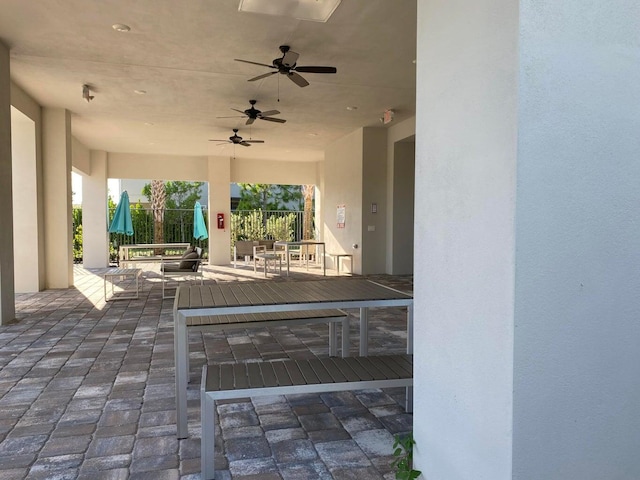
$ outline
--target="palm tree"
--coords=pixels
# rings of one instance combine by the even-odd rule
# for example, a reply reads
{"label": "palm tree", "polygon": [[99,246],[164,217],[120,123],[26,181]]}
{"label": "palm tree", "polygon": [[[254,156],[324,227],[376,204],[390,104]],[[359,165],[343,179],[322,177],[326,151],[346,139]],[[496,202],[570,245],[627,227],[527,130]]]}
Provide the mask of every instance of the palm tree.
{"label": "palm tree", "polygon": [[301,188],[304,199],[303,226],[303,240],[309,240],[313,238],[313,224],[312,220],[313,208],[313,197],[316,186],[307,184],[308,185],[302,185]]}
{"label": "palm tree", "polygon": [[[154,223],[154,243],[164,243],[164,215],[166,200],[166,191],[164,181],[160,180],[151,180],[151,196],[150,200],[153,213]],[[162,254],[164,250],[160,249],[159,253],[156,250],[155,254]]]}

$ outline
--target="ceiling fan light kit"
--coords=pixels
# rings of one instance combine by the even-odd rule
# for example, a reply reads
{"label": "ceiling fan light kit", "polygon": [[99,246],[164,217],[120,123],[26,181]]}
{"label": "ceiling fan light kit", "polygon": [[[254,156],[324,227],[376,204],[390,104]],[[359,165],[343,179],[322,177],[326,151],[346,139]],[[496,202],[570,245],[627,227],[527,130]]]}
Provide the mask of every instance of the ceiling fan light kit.
{"label": "ceiling fan light kit", "polygon": [[[263,112],[255,108],[256,100],[249,100],[251,107],[243,111],[238,109],[232,108],[230,109],[242,114],[242,115],[247,117],[246,125],[250,125],[254,123],[255,120],[263,120],[271,122],[280,123],[285,123],[286,119],[276,118],[272,115],[277,115],[281,113],[277,110],[271,110]],[[238,118],[238,116],[232,116],[230,117],[216,117],[219,118]]]}
{"label": "ceiling fan light kit", "polygon": [[264,140],[245,140],[240,136],[238,134],[238,128],[233,128],[234,135],[228,138],[228,140],[216,139],[211,139],[208,141],[217,142],[223,142],[220,144],[229,143],[236,145],[240,145],[244,146],[249,147],[251,143],[264,143]]}
{"label": "ceiling fan light kit", "polygon": [[248,80],[249,81],[256,81],[278,73],[285,75],[293,82],[300,87],[306,87],[310,83],[297,72],[308,73],[333,74],[337,73],[337,68],[330,66],[297,66],[297,61],[300,55],[296,52],[292,51],[288,45],[282,45],[279,48],[283,55],[279,58],[273,59],[272,65],[240,59],[233,59],[236,61],[270,68],[276,70],[274,71],[259,75]]}

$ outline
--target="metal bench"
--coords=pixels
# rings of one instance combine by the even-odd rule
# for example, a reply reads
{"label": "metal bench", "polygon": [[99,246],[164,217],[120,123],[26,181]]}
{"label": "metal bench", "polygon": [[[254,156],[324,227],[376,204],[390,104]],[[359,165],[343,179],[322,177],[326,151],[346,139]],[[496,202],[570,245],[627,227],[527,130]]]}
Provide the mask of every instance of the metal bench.
{"label": "metal bench", "polygon": [[[215,420],[216,416],[215,404],[216,400],[261,396],[327,392],[376,388],[409,387],[413,384],[412,355],[391,355],[385,356],[330,358],[307,360],[283,360],[264,362],[221,364],[204,365],[201,383],[201,422],[202,430],[201,453],[202,479],[214,479]],[[407,399],[408,407],[411,402]]]}

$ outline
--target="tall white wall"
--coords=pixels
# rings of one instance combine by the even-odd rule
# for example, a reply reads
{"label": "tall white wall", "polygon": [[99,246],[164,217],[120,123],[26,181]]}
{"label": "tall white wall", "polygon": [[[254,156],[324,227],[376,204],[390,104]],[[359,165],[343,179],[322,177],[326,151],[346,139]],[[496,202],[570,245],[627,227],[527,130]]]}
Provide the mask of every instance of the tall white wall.
{"label": "tall white wall", "polygon": [[[413,212],[415,177],[415,116],[404,121],[390,126],[387,131],[387,203],[386,272],[392,274],[406,274],[413,273]],[[408,141],[412,142],[411,152],[405,150],[406,146],[396,149],[397,144]]]}
{"label": "tall white wall", "polygon": [[12,181],[11,125],[10,100],[9,49],[0,41],[0,221],[4,227],[0,229],[0,324],[6,324],[15,319],[15,302],[13,236]]}
{"label": "tall white wall", "polygon": [[107,203],[108,192],[107,187],[107,153],[103,151],[90,151],[90,169],[89,174],[83,176],[82,187],[82,194],[83,202],[82,206],[83,236],[83,266],[87,268],[104,268],[108,266],[109,259]]}
{"label": "tall white wall", "polygon": [[[42,159],[42,113],[40,105],[15,83],[11,83],[11,103],[12,107],[33,122],[34,129],[35,167],[35,177],[36,193],[34,198],[29,199],[29,202],[35,201],[35,214],[32,218],[36,223],[35,227],[29,231],[29,236],[36,240],[36,246],[29,245],[29,257],[35,264],[29,264],[29,268],[34,270],[29,274],[36,274],[38,279],[38,291],[45,289],[45,253],[44,202],[44,187]],[[27,287],[30,292],[33,287]],[[30,150],[32,147],[24,147]]]}
{"label": "tall white wall", "polygon": [[18,293],[39,292],[41,287],[38,259],[38,200],[35,122],[16,109],[11,107],[11,128],[12,163],[13,219],[14,253],[14,268],[15,288]]}
{"label": "tall white wall", "polygon": [[415,340],[414,436],[416,440],[415,463],[427,479],[450,480],[502,480],[511,479],[515,241],[514,230],[517,135],[517,83],[518,3],[509,0],[418,0],[416,138],[415,248],[419,253],[414,260]]}
{"label": "tall white wall", "polygon": [[[387,148],[387,129],[366,127],[363,131],[363,156],[362,197],[361,201],[362,207],[362,230],[363,234],[361,256],[363,274],[378,273],[384,273],[386,269],[387,203],[386,185],[387,181]],[[372,204],[376,205],[376,213],[373,212]]]}
{"label": "tall white wall", "polygon": [[640,322],[640,250],[637,246],[640,235],[640,56],[639,5],[633,1],[585,2],[566,0],[550,2],[520,1],[519,129],[516,228],[515,328],[513,477],[517,479],[561,478],[566,479],[640,479]]}
{"label": "tall white wall", "polygon": [[[207,226],[209,233],[209,263],[215,265],[225,265],[229,264],[231,248],[230,233],[230,182],[229,182],[231,166],[229,157],[210,157],[208,167],[209,175],[207,180],[209,183],[209,223]],[[224,216],[224,229],[219,229],[217,225],[217,214],[221,212]]]}
{"label": "tall white wall", "polygon": [[71,126],[70,111],[62,109],[45,108],[42,115],[43,129],[43,157],[45,241],[46,288],[67,288],[73,284],[72,223],[71,211],[72,205],[71,176],[72,157],[71,144]]}
{"label": "tall white wall", "polygon": [[410,141],[393,143],[394,147],[392,190],[393,194],[392,213],[393,222],[390,228],[386,228],[393,235],[386,238],[394,243],[391,250],[392,254],[391,263],[391,274],[398,275],[413,274],[414,247],[413,238],[415,183],[415,141]]}
{"label": "tall white wall", "polygon": [[416,238],[421,253],[415,262],[415,313],[416,373],[414,430],[416,437],[416,465],[427,479],[640,479],[640,370],[639,328],[640,252],[635,246],[640,234],[640,162],[640,109],[640,68],[636,2],[620,0],[605,3],[558,0],[553,2],[490,0],[476,2],[419,0],[416,148]]}
{"label": "tall white wall", "polygon": [[[361,251],[362,229],[362,191],[363,165],[363,130],[359,129],[343,137],[329,146],[325,151],[324,180],[324,188],[322,220],[326,247],[327,252],[339,253],[339,252],[353,253],[353,273],[362,273]],[[345,205],[346,213],[345,228],[337,228],[336,211],[338,205]],[[353,249],[352,244],[357,244],[359,248]]]}

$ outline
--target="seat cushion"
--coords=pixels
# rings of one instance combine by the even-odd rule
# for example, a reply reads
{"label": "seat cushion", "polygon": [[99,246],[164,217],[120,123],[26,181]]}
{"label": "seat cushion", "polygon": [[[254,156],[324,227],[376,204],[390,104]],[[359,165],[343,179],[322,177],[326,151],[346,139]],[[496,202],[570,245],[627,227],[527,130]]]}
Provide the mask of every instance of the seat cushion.
{"label": "seat cushion", "polygon": [[187,247],[186,251],[182,254],[181,259],[187,258],[185,257],[196,250],[194,246],[190,246],[188,247]]}
{"label": "seat cushion", "polygon": [[179,264],[175,263],[173,264],[164,264],[161,269],[162,271],[166,273],[177,272],[182,272],[186,273],[193,272],[193,268],[180,268]]}
{"label": "seat cushion", "polygon": [[198,252],[193,251],[183,256],[183,257],[179,264],[179,269],[184,270],[190,269],[194,271],[197,264],[197,260],[199,257]]}

